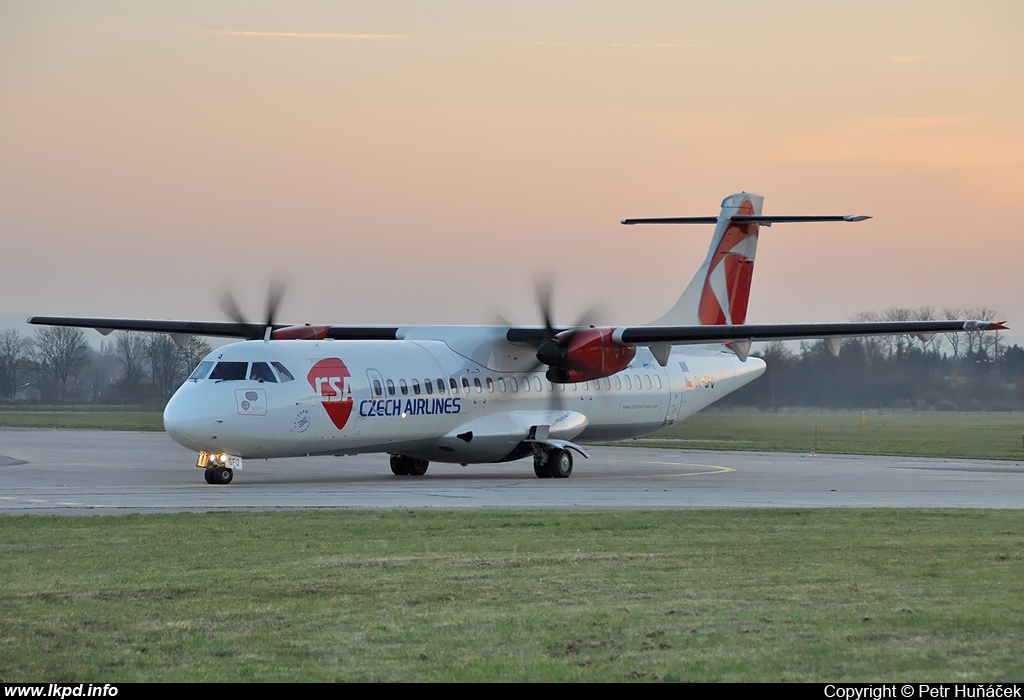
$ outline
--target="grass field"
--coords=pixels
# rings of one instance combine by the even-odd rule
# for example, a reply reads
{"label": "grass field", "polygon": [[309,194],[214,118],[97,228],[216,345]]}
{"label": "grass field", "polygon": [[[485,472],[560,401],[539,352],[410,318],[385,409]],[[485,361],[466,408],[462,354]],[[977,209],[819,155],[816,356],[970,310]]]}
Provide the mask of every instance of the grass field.
{"label": "grass field", "polygon": [[43,428],[148,431],[163,431],[162,411],[144,410],[71,410],[62,408],[54,410],[36,410],[30,411],[16,410],[0,410],[0,427],[26,427]]}
{"label": "grass field", "polygon": [[[860,412],[791,412],[765,413],[754,411],[717,412],[704,411],[645,439],[644,445],[705,449],[808,452],[815,447],[815,428],[817,432],[817,450],[823,453],[871,454],[1015,460],[1024,459],[1024,415],[1009,413],[926,413],[866,414],[866,420]],[[72,429],[163,430],[160,411],[130,410],[58,410],[20,411],[0,410],[0,426]]]}
{"label": "grass field", "polygon": [[1024,459],[1024,415],[1005,413],[929,413],[885,414],[853,412],[800,412],[778,413],[705,411],[650,436],[644,444],[701,449],[809,452],[815,447],[815,430],[817,430],[817,450],[822,453],[865,454],[1016,460]]}
{"label": "grass field", "polygon": [[626,512],[374,512],[234,513],[96,517],[0,517],[0,676],[5,682],[66,681],[568,681],[685,680],[694,681],[1009,681],[1024,678],[1024,533],[1019,512],[955,510],[761,510]]}

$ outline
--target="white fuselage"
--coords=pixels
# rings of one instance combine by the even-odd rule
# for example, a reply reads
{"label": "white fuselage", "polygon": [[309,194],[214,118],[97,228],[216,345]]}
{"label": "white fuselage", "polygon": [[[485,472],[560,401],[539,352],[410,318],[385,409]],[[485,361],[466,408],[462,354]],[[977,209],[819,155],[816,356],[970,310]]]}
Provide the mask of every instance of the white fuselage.
{"label": "white fuselage", "polygon": [[168,403],[164,415],[165,429],[176,442],[197,451],[258,458],[377,452],[407,455],[430,461],[465,463],[497,462],[527,456],[530,451],[523,441],[541,425],[549,437],[583,443],[636,437],[685,418],[758,377],[764,370],[764,363],[755,357],[743,362],[723,346],[676,348],[665,367],[644,347],[625,371],[596,381],[555,386],[544,379],[544,366],[537,367],[531,350],[505,342],[500,328],[430,328],[407,333],[403,340],[300,340],[248,341],[225,346],[211,353]]}

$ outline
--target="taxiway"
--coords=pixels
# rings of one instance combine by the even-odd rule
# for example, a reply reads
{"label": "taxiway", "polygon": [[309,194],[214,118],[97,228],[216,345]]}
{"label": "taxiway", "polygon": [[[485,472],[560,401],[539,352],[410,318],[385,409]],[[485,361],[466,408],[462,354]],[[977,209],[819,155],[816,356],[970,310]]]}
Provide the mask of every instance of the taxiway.
{"label": "taxiway", "polygon": [[866,456],[700,451],[625,446],[592,448],[590,460],[577,457],[572,477],[562,480],[535,478],[531,461],[465,467],[433,463],[424,477],[397,477],[390,472],[386,455],[305,458],[247,462],[229,486],[206,485],[201,470],[193,467],[195,456],[160,433],[0,428],[0,514],[100,514],[292,509],[495,508],[625,509],[666,508],[890,506],[1024,508],[1024,463]]}

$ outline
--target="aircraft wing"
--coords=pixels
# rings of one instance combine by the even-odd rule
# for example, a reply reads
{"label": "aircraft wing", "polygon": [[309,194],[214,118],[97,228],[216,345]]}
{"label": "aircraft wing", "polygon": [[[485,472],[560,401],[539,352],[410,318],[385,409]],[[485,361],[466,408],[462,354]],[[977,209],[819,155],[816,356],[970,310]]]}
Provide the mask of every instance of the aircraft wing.
{"label": "aircraft wing", "polygon": [[[105,335],[117,330],[166,333],[180,335],[192,335],[252,339],[264,338],[266,325],[254,323],[184,321],[168,320],[100,318],[35,316],[28,319],[28,323],[37,325],[68,326],[94,329]],[[270,329],[274,332],[295,329],[314,328],[319,334],[315,337],[338,339],[396,339],[398,327],[358,326],[295,326],[287,324],[273,324]]]}
{"label": "aircraft wing", "polygon": [[941,321],[828,323],[806,324],[757,324],[690,326],[681,327],[665,326],[630,327],[617,329],[610,335],[614,343],[621,345],[647,345],[661,365],[667,364],[671,346],[680,344],[727,343],[741,361],[746,361],[753,341],[820,339],[825,341],[831,354],[838,356],[841,338],[886,335],[915,335],[926,339],[937,333],[946,332],[994,331],[1008,329],[1003,323],[972,320],[946,320]]}
{"label": "aircraft wing", "polygon": [[[939,321],[834,323],[661,326],[616,327],[610,335],[614,343],[621,345],[673,345],[747,342],[909,334],[924,335],[945,332],[990,331],[1008,329],[1001,323],[973,320],[945,320]],[[31,324],[92,328],[106,335],[115,330],[168,333],[172,334],[257,339],[265,337],[266,325],[250,323],[184,321],[166,320],[35,316],[27,320]],[[274,323],[271,327],[275,337],[293,337],[288,331],[308,329],[316,334],[301,337],[345,340],[393,340],[399,338],[399,328],[394,326],[298,326]],[[550,334],[573,329],[513,326],[507,330],[506,337],[511,343],[537,345],[548,339]]]}
{"label": "aircraft wing", "polygon": [[682,344],[697,344],[719,342],[819,339],[831,337],[855,337],[879,335],[925,335],[943,332],[984,331],[1009,330],[1003,323],[972,320],[944,320],[938,321],[780,324],[711,325],[705,326],[643,326],[618,328],[612,335],[615,342],[623,345]]}

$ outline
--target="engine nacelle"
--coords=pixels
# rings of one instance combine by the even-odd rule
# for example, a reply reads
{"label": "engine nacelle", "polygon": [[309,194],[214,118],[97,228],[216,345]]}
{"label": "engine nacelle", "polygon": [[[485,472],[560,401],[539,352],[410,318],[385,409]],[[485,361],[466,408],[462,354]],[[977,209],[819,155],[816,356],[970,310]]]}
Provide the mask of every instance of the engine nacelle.
{"label": "engine nacelle", "polygon": [[290,326],[274,330],[271,334],[271,339],[276,340],[318,340],[326,338],[330,326],[326,325],[315,326],[307,325],[300,326]]}
{"label": "engine nacelle", "polygon": [[616,328],[587,328],[564,331],[556,335],[554,341],[548,341],[538,349],[538,359],[551,367],[545,376],[553,383],[569,383],[589,381],[610,376],[626,368],[636,355],[636,346],[616,344],[611,337]]}

